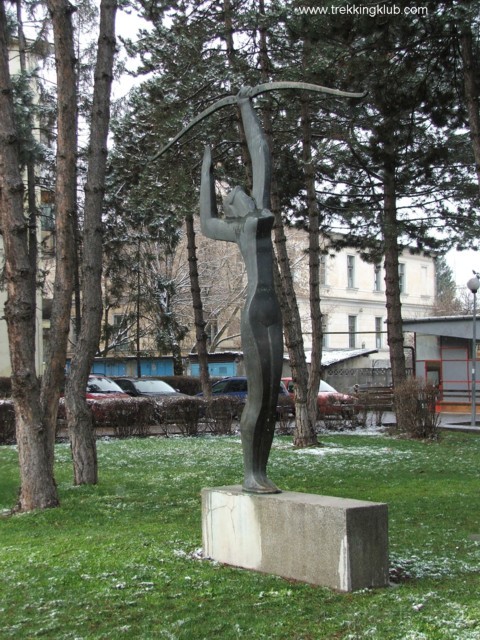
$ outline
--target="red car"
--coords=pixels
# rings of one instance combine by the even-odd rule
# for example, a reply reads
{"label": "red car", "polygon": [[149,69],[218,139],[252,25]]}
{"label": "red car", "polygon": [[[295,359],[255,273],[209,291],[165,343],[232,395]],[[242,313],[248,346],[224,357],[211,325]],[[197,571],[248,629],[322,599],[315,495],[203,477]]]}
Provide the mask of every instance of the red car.
{"label": "red car", "polygon": [[[356,399],[352,396],[338,392],[330,385],[321,379],[317,400],[318,412],[319,417],[336,415],[340,415],[345,418],[353,417],[355,411]],[[292,378],[281,378],[286,387],[291,397],[294,398],[294,384]]]}
{"label": "red car", "polygon": [[[108,406],[101,407],[104,401],[120,399],[121,400],[131,400],[130,396],[126,393],[112,380],[102,375],[91,374],[88,379],[85,396],[88,402],[91,407],[94,418],[97,423],[101,423],[106,421],[108,417]],[[58,414],[58,419],[62,420],[66,420],[66,415],[64,398],[62,393],[59,403]]]}
{"label": "red car", "polygon": [[90,374],[88,379],[86,391],[86,398],[96,400],[108,398],[126,398],[130,397],[116,382],[102,375]]}

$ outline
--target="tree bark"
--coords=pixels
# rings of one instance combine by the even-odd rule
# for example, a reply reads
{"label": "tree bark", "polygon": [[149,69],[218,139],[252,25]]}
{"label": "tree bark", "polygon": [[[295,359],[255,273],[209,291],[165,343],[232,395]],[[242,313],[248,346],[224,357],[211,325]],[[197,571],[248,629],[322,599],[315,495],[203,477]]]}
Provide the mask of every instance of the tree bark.
{"label": "tree bark", "polygon": [[307,407],[311,424],[316,425],[318,409],[318,394],[321,376],[322,344],[323,335],[320,293],[320,253],[319,230],[319,215],[315,185],[315,170],[312,158],[312,151],[309,96],[304,93],[301,97],[302,137],[304,175],[307,198],[308,223],[309,287],[309,296],[312,334],[312,345],[307,397]]}
{"label": "tree bark", "polygon": [[[308,371],[305,354],[300,315],[294,289],[292,275],[286,245],[286,240],[281,213],[280,202],[278,195],[278,186],[274,176],[272,176],[271,200],[272,212],[275,216],[274,235],[275,248],[280,275],[281,291],[277,292],[282,309],[285,339],[290,358],[290,363],[295,389],[295,427],[293,441],[295,446],[301,448],[318,444],[315,429],[315,421],[312,425],[308,408]],[[268,57],[267,36],[265,28],[260,27],[260,66],[262,70],[262,80],[266,83],[269,79],[269,61]],[[263,110],[263,121],[265,132],[273,158],[273,143],[271,113],[267,105]],[[259,5],[259,13],[264,16],[264,1],[260,0]]]}
{"label": "tree bark", "polygon": [[[35,188],[35,162],[33,154],[29,154],[26,160],[27,186],[28,217],[29,221],[29,253],[32,268],[36,273],[38,252],[37,243],[37,208]],[[16,0],[17,29],[19,48],[19,58],[21,71],[23,75],[27,72],[26,64],[26,41],[23,28],[22,7],[21,0]],[[33,129],[33,121],[31,125]]]}
{"label": "tree bark", "polygon": [[[383,231],[385,250],[385,286],[387,321],[387,334],[392,372],[392,380],[395,387],[406,379],[406,369],[402,320],[399,275],[399,252],[396,207],[396,195],[394,167],[393,163],[386,166],[384,170],[384,192]],[[397,412],[397,422],[399,417]]]}
{"label": "tree bark", "polygon": [[40,387],[35,368],[36,305],[35,292],[35,272],[29,258],[28,235],[28,225],[24,216],[23,203],[24,187],[19,168],[19,153],[14,114],[12,87],[9,71],[5,8],[2,0],[0,0],[0,219],[5,258],[5,275],[7,286],[7,302],[5,306],[5,315],[7,324],[12,372],[12,389],[15,406],[16,430],[20,469],[20,491],[16,511],[27,511],[58,506],[59,500],[53,473],[53,457],[49,449],[49,433],[42,417],[40,398]]}
{"label": "tree bark", "polygon": [[96,447],[91,413],[85,399],[85,390],[94,357],[99,345],[102,315],[102,240],[103,236],[102,211],[104,195],[107,153],[107,140],[110,117],[110,102],[113,64],[115,51],[115,21],[117,6],[117,0],[102,0],[100,7],[100,26],[95,73],[91,128],[85,198],[83,245],[82,319],[80,333],[75,348],[66,389],[66,405],[73,460],[75,484],[95,484],[98,480]]}
{"label": "tree bark", "polygon": [[278,196],[275,191],[275,181],[272,181],[272,211],[275,216],[274,237],[280,280],[279,296],[284,322],[284,330],[285,340],[290,359],[290,364],[295,390],[295,426],[293,440],[294,446],[301,448],[317,445],[318,441],[315,432],[314,425],[311,421],[308,409],[308,371],[305,355],[300,315],[293,285],[293,279],[286,247],[286,238],[279,208]]}
{"label": "tree bark", "polygon": [[475,59],[473,53],[473,40],[470,26],[465,26],[460,36],[460,47],[463,64],[463,72],[465,99],[467,109],[470,133],[475,162],[475,169],[478,183],[480,188],[480,121],[478,76],[478,64]]}
{"label": "tree bark", "polygon": [[53,453],[59,396],[64,377],[71,313],[71,303],[73,288],[73,257],[75,252],[73,223],[76,207],[76,187],[77,123],[76,61],[74,50],[72,19],[73,8],[67,0],[49,0],[48,6],[53,25],[57,82],[57,103],[58,107],[55,203],[56,210],[55,223],[56,242],[55,251],[55,274],[50,333],[50,349],[42,382],[42,407],[45,423],[49,425],[49,432],[52,439],[51,448]]}
{"label": "tree bark", "polygon": [[199,363],[201,388],[205,397],[209,398],[211,393],[210,386],[210,379],[208,365],[207,336],[205,329],[206,324],[204,318],[198,272],[195,239],[194,222],[193,215],[187,214],[185,221],[186,226],[187,244],[188,264],[194,317],[196,341],[196,345]]}

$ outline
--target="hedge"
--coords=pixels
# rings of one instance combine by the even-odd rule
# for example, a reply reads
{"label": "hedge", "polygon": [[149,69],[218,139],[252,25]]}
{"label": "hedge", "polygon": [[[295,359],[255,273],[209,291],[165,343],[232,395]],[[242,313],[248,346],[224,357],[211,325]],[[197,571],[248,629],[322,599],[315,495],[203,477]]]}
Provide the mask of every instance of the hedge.
{"label": "hedge", "polygon": [[[151,427],[156,427],[155,433],[166,435],[174,435],[194,436],[206,432],[218,435],[230,435],[236,430],[243,408],[243,402],[237,398],[229,396],[217,396],[208,401],[202,397],[168,396],[161,400],[144,397],[134,398],[104,398],[96,400],[88,399],[87,402],[93,411],[93,427],[107,429],[115,437],[148,436],[151,432]],[[0,444],[11,444],[15,442],[15,424],[13,402],[9,400],[0,401]],[[59,401],[59,407],[57,428],[66,427],[64,398]],[[290,414],[288,410],[276,417],[280,420],[279,429],[280,433],[290,426],[289,418]]]}
{"label": "hedge", "polygon": [[13,402],[10,400],[0,401],[0,444],[11,444],[15,443],[15,418]]}

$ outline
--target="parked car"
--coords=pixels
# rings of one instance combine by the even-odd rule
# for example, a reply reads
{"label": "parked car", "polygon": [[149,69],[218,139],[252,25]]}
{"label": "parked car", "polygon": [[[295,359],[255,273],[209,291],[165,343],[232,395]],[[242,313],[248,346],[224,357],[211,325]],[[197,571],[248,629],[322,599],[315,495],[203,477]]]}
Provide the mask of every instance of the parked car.
{"label": "parked car", "polygon": [[[217,397],[222,395],[231,396],[238,399],[244,404],[247,398],[248,392],[247,378],[244,376],[226,377],[212,385],[212,396]],[[277,408],[277,418],[281,415],[294,413],[294,404],[291,400],[290,395],[282,381],[279,387],[279,398]],[[203,396],[203,393],[199,393],[198,396]]]}
{"label": "parked car", "polygon": [[177,391],[167,383],[161,380],[148,378],[121,377],[113,379],[120,388],[130,396],[134,397],[143,396],[151,397],[155,399],[162,399],[166,397],[186,397],[185,395]]}
{"label": "parked car", "polygon": [[[326,382],[321,380],[317,399],[318,413],[320,417],[340,415],[345,418],[352,417],[356,411],[356,397],[339,392]],[[291,397],[294,398],[294,384],[292,378],[282,378],[282,381],[285,385]]]}
{"label": "parked car", "polygon": [[[130,396],[123,391],[113,380],[102,375],[92,374],[88,378],[85,396],[86,400],[91,407],[94,419],[98,424],[107,421],[108,415],[108,410],[106,403],[113,400],[121,400],[123,401],[130,400]],[[62,421],[66,419],[65,400],[62,393],[59,403],[58,412],[58,419]]]}
{"label": "parked car", "polygon": [[112,398],[114,397],[121,398],[129,397],[118,384],[113,380],[102,375],[92,374],[88,377],[86,392],[86,398],[98,400],[104,398]]}

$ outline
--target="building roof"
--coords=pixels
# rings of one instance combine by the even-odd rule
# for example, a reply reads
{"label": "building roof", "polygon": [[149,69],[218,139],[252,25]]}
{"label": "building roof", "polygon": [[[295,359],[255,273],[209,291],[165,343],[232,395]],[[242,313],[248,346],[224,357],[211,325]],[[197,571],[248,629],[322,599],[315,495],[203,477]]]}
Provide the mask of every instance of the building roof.
{"label": "building roof", "polygon": [[[377,353],[379,349],[366,349],[323,349],[322,354],[322,366],[327,367],[341,362],[359,357],[367,356],[373,353]],[[311,353],[309,350],[306,354],[306,359],[308,363],[311,362]]]}
{"label": "building roof", "polygon": [[[208,353],[208,362],[231,362],[243,357],[243,352],[240,350],[229,350],[227,351],[217,351]],[[190,352],[188,356],[190,362],[194,363],[198,362],[198,353],[194,353]]]}
{"label": "building roof", "polygon": [[[327,367],[334,364],[359,357],[367,356],[373,353],[377,353],[379,349],[366,349],[324,349],[322,353],[322,366]],[[209,362],[219,362],[232,361],[238,358],[243,358],[243,351],[219,351],[207,354]],[[189,353],[189,361],[194,363],[198,361],[198,354],[194,353]],[[307,364],[311,362],[311,351],[305,351]],[[289,360],[288,354],[284,354],[284,359]]]}
{"label": "building roof", "polygon": [[[473,315],[464,315],[460,316],[441,316],[407,319],[403,319],[403,330],[416,333],[428,335],[452,337],[470,339],[472,338],[473,319]],[[480,319],[476,319],[476,333],[480,337]]]}

